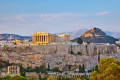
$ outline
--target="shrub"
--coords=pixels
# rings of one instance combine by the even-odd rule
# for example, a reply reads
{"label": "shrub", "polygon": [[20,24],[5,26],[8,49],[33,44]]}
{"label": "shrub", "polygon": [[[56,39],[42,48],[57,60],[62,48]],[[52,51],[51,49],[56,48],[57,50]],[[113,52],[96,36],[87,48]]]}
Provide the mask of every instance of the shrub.
{"label": "shrub", "polygon": [[76,53],[79,55],[82,55],[82,53],[80,52]]}

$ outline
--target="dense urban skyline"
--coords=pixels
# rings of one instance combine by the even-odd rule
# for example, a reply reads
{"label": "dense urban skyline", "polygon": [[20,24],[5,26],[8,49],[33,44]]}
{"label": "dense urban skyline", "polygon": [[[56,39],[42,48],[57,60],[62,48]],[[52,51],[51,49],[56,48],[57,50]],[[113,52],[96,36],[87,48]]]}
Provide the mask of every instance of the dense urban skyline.
{"label": "dense urban skyline", "polygon": [[35,0],[37,1],[29,0],[24,0],[20,1],[14,0],[9,0],[3,1],[5,0],[0,0],[0,33],[9,33],[23,35],[31,35],[31,33],[39,31],[50,32],[50,33],[67,32],[82,29],[90,29],[92,26],[100,28],[105,31],[108,31],[119,32],[120,28],[120,22],[119,24],[120,18],[119,19],[120,14],[120,4],[119,6],[120,1],[118,0],[99,0],[101,1],[95,0],[86,1],[80,0],[75,0],[77,1],[71,0],[48,0]]}

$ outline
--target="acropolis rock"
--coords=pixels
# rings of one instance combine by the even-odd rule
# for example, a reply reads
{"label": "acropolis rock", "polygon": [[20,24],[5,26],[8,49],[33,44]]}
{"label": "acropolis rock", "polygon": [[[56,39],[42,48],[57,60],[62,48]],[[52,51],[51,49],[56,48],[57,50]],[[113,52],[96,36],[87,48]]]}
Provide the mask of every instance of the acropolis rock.
{"label": "acropolis rock", "polygon": [[[57,45],[44,45],[28,46],[24,46],[8,47],[7,48],[1,47],[0,49],[0,53],[1,59],[5,60],[7,61],[8,59],[10,63],[19,63],[23,64],[24,67],[30,66],[32,67],[39,66],[43,64],[47,64],[45,65],[47,66],[49,62],[51,68],[58,67],[62,70],[64,70],[68,65],[72,65],[74,70],[76,68],[80,65],[85,64],[86,68],[90,69],[91,68],[95,67],[98,61],[97,58],[97,54],[100,53],[101,55],[101,57],[110,57],[112,55],[118,55],[117,52],[117,46],[115,45],[99,44],[79,45],[70,45],[61,44]],[[72,50],[74,54],[70,54],[71,50]],[[78,55],[78,52],[82,53],[82,55]]]}

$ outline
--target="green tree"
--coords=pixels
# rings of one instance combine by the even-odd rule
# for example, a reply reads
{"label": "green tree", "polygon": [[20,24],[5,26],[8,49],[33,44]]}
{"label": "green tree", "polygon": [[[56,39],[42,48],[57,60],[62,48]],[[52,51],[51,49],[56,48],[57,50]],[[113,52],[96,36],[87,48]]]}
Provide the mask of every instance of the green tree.
{"label": "green tree", "polygon": [[100,59],[100,65],[99,63],[98,68],[99,72],[95,71],[91,73],[90,80],[120,80],[120,61],[119,61],[113,57],[110,57],[105,59],[103,58]]}
{"label": "green tree", "polygon": [[60,72],[59,68],[55,67],[56,68],[51,69],[51,71],[56,72]]}
{"label": "green tree", "polygon": [[98,65],[95,66],[95,71],[99,72],[98,67]]}
{"label": "green tree", "polygon": [[85,65],[83,63],[82,68],[82,73],[85,73]]}
{"label": "green tree", "polygon": [[33,71],[32,67],[28,67],[24,70],[27,72],[32,72]]}
{"label": "green tree", "polygon": [[47,74],[46,68],[44,66],[40,66],[39,68],[41,73],[43,73]]}
{"label": "green tree", "polygon": [[27,79],[30,80],[40,80],[33,77]]}
{"label": "green tree", "polygon": [[74,52],[72,51],[70,51],[70,54],[74,54]]}
{"label": "green tree", "polygon": [[48,62],[48,66],[47,71],[50,71],[50,66]]}
{"label": "green tree", "polygon": [[89,44],[91,43],[87,41],[87,44]]}
{"label": "green tree", "polygon": [[40,69],[37,65],[34,70],[36,73],[40,73]]}
{"label": "green tree", "polygon": [[82,53],[80,52],[76,53],[79,55],[82,55]]}
{"label": "green tree", "polygon": [[79,73],[82,73],[82,68],[80,64],[79,67]]}
{"label": "green tree", "polygon": [[9,80],[27,80],[25,77],[16,75],[16,76],[10,78]]}
{"label": "green tree", "polygon": [[100,53],[98,53],[98,63],[100,60]]}
{"label": "green tree", "polygon": [[79,37],[77,41],[78,44],[82,44],[83,42],[83,40]]}
{"label": "green tree", "polygon": [[10,76],[7,76],[0,78],[0,80],[8,80],[12,77]]}
{"label": "green tree", "polygon": [[25,71],[26,71],[24,67],[23,68],[22,64],[20,64],[20,72],[21,76],[24,76],[25,78]]}
{"label": "green tree", "polygon": [[70,72],[71,70],[71,65],[68,66],[69,70]]}

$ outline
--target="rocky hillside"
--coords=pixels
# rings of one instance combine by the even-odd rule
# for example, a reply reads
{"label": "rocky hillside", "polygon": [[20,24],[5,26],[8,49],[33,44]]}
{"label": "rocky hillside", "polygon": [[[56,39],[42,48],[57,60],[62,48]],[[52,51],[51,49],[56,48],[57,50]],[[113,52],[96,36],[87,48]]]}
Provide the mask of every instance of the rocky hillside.
{"label": "rocky hillside", "polygon": [[5,40],[9,41],[17,39],[19,40],[23,40],[28,39],[30,42],[32,39],[32,37],[27,36],[23,36],[12,34],[0,34],[0,41]]}
{"label": "rocky hillside", "polygon": [[[89,30],[87,29],[79,29],[81,30],[70,31],[72,32],[68,32],[56,33],[59,34],[63,34],[67,33],[71,35],[70,36],[71,40],[76,38],[83,34],[85,32]],[[110,36],[115,38],[120,39],[120,32],[116,32],[104,31],[106,34]]]}
{"label": "rocky hillside", "polygon": [[[82,38],[84,42],[97,43],[106,43],[115,44],[116,40],[117,41],[119,40],[110,36],[106,35],[107,34],[100,29],[98,28],[93,28],[95,27],[92,28],[89,30],[83,33],[80,37],[81,38]],[[77,41],[77,38],[73,40],[73,41]]]}

